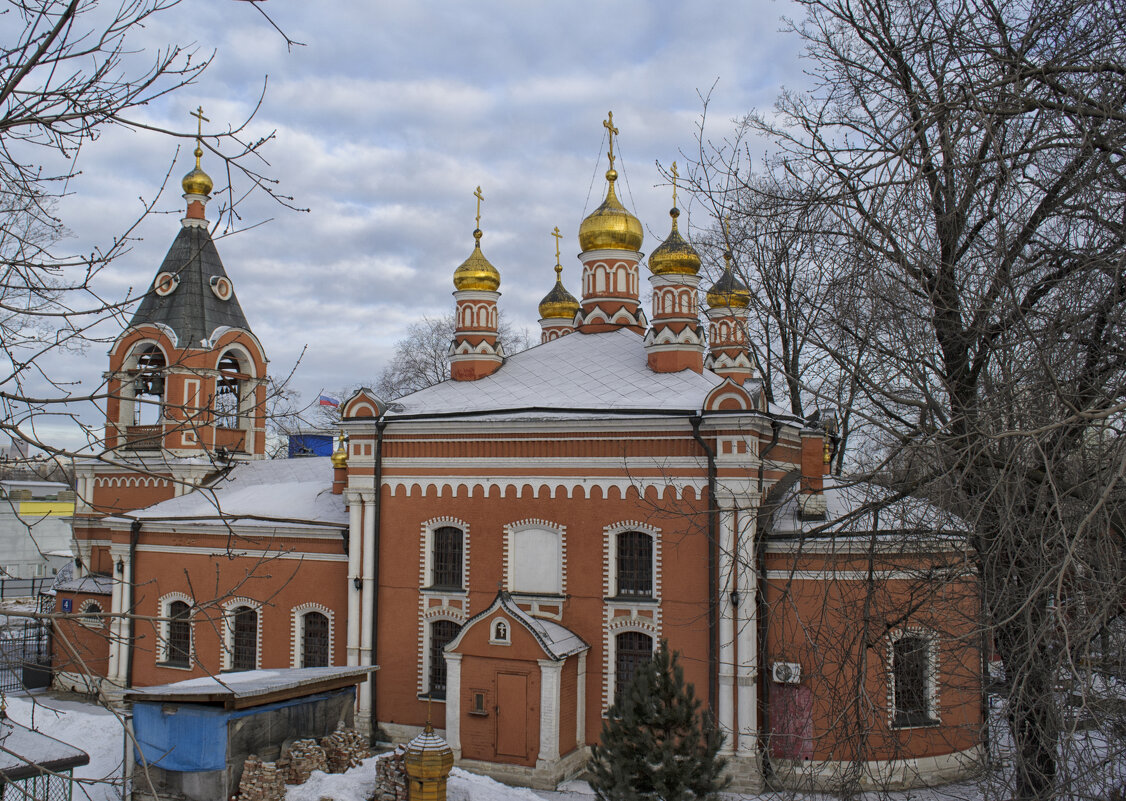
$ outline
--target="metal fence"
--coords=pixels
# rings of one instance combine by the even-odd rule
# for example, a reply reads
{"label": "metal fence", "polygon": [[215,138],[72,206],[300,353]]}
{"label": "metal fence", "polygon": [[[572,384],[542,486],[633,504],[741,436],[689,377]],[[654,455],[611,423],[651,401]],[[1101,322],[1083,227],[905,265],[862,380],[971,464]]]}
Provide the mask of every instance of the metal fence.
{"label": "metal fence", "polygon": [[19,597],[28,597],[37,596],[42,592],[51,588],[56,577],[21,578],[0,577],[0,599]]}
{"label": "metal fence", "polygon": [[50,625],[48,621],[33,620],[10,623],[0,630],[0,692],[16,692],[49,686],[51,676],[51,655]]}

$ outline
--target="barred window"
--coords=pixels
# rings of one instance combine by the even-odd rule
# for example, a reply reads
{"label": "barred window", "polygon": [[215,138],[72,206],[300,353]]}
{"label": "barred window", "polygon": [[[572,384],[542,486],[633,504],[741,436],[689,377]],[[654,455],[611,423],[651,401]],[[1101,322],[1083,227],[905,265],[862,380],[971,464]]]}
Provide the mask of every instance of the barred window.
{"label": "barred window", "polygon": [[166,614],[170,619],[167,625],[167,643],[166,664],[182,667],[188,667],[190,663],[191,637],[190,620],[190,605],[183,601],[178,600],[170,603]]}
{"label": "barred window", "polygon": [[922,726],[936,722],[930,689],[933,673],[931,661],[931,643],[927,637],[915,635],[902,637],[894,642],[892,648],[892,672],[894,707],[893,724],[898,727]]}
{"label": "barred window", "polygon": [[456,527],[444,526],[434,530],[432,537],[432,551],[433,567],[432,586],[444,588],[462,588],[463,543],[462,531]]}
{"label": "barred window", "polygon": [[653,593],[653,541],[651,536],[645,533],[636,531],[628,531],[617,534],[617,595],[622,596],[634,596],[651,597]]}
{"label": "barred window", "polygon": [[447,620],[440,620],[430,623],[429,674],[429,693],[432,698],[441,699],[446,698],[447,680],[447,673],[444,649],[456,636],[460,628],[458,623]]}
{"label": "barred window", "polygon": [[617,635],[615,639],[615,702],[619,699],[631,682],[639,666],[650,660],[653,654],[653,639],[644,633],[629,631]]}
{"label": "barred window", "polygon": [[244,605],[236,608],[233,612],[231,669],[236,671],[247,670],[254,670],[257,666],[257,639],[258,617],[257,611],[249,606]]}
{"label": "barred window", "polygon": [[329,665],[329,620],[324,614],[314,611],[305,613],[302,617],[302,667],[325,667]]}

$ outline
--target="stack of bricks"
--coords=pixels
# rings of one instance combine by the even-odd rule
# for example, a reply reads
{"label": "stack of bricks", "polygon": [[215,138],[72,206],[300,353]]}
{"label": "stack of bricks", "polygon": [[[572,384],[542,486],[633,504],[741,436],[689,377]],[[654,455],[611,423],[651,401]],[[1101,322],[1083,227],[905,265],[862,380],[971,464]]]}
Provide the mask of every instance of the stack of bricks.
{"label": "stack of bricks", "polygon": [[375,790],[371,801],[409,801],[409,779],[405,767],[405,757],[406,749],[404,745],[400,745],[393,751],[377,761]]}
{"label": "stack of bricks", "polygon": [[238,797],[240,801],[282,801],[285,796],[285,780],[274,763],[261,761],[256,755],[251,755],[245,762],[239,785]]}
{"label": "stack of bricks", "polygon": [[342,773],[353,767],[359,766],[363,760],[370,756],[370,750],[364,737],[354,730],[341,727],[321,740],[321,745],[324,750],[328,767],[328,773]]}
{"label": "stack of bricks", "polygon": [[314,739],[302,739],[294,742],[287,751],[284,757],[277,762],[279,771],[285,778],[287,784],[304,784],[316,769],[328,773],[328,766],[325,751]]}

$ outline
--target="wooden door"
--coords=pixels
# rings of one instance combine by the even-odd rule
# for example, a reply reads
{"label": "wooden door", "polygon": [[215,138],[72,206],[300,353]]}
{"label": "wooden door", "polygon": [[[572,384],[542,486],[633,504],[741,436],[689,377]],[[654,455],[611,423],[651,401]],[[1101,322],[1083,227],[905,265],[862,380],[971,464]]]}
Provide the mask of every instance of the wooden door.
{"label": "wooden door", "polygon": [[496,752],[498,756],[511,756],[527,758],[527,676],[523,674],[496,673],[497,694],[496,735]]}

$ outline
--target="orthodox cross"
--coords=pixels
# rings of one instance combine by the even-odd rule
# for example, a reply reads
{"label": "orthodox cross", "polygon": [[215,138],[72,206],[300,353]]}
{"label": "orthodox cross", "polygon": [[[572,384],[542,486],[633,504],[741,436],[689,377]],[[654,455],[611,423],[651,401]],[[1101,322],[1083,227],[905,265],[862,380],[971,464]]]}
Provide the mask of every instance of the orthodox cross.
{"label": "orthodox cross", "polygon": [[671,171],[673,187],[673,207],[677,207],[677,180],[679,176],[676,160],[671,165]]}
{"label": "orthodox cross", "polygon": [[203,154],[201,145],[202,137],[202,121],[211,121],[203,115],[202,106],[198,106],[196,110],[188,113],[197,119],[197,146],[194,154],[196,158],[196,169],[200,168],[200,160]]}
{"label": "orthodox cross", "polygon": [[476,226],[479,231],[480,228],[480,215],[481,203],[483,199],[482,191],[480,186],[477,186],[474,195],[477,200],[476,222]]}
{"label": "orthodox cross", "polygon": [[[553,231],[551,235],[556,239],[556,256],[557,266],[559,265],[560,259],[560,246],[561,234],[557,225]],[[557,271],[557,272],[561,272],[561,269]]]}
{"label": "orthodox cross", "polygon": [[610,169],[614,169],[614,164],[615,158],[613,150],[613,137],[619,134],[619,130],[613,125],[613,118],[612,111],[608,111],[608,119],[603,121],[604,127],[608,130],[609,142],[608,154],[609,158]]}

